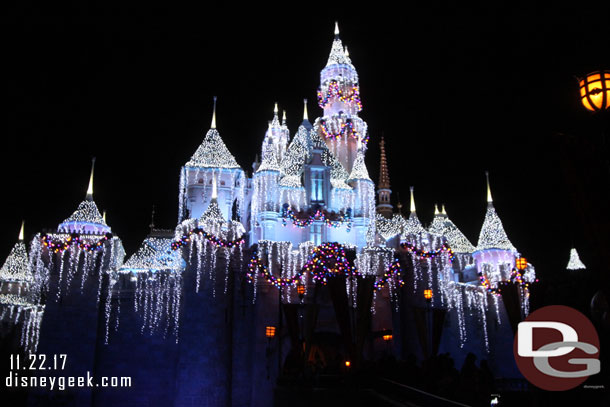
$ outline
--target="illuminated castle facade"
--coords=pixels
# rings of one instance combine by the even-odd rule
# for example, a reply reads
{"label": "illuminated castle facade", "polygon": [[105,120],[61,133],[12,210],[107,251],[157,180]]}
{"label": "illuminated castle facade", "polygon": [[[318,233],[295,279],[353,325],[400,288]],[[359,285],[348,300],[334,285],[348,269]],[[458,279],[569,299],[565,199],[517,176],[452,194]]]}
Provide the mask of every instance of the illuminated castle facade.
{"label": "illuminated castle facade", "polygon": [[[276,106],[251,175],[240,166],[225,145],[216,126],[215,107],[211,126],[199,148],[180,171],[178,223],[174,231],[153,229],[136,253],[128,256],[93,200],[93,169],[85,202],[52,233],[37,233],[27,251],[22,235],[0,272],[0,300],[5,339],[13,329],[15,345],[27,352],[68,353],[70,358],[65,376],[90,371],[100,375],[132,376],[132,389],[76,389],[51,397],[44,390],[28,395],[31,404],[60,402],[69,405],[269,405],[279,376],[288,375],[315,361],[331,371],[345,369],[345,360],[357,369],[364,360],[375,360],[389,353],[401,359],[413,353],[419,360],[448,351],[460,365],[468,351],[488,360],[498,377],[514,376],[511,327],[528,311],[528,285],[536,279],[531,264],[517,269],[518,252],[511,243],[494,208],[488,181],[488,205],[478,242],[475,247],[448,217],[443,205],[427,229],[418,220],[412,188],[408,217],[393,211],[384,143],[381,139],[380,179],[377,185],[370,179],[365,161],[369,136],[366,122],[358,115],[362,109],[358,75],[336,30],[328,62],[321,72],[318,102],[324,114],[310,123],[305,102],[303,122],[292,137]],[[517,309],[508,309],[502,300],[511,294]]]}

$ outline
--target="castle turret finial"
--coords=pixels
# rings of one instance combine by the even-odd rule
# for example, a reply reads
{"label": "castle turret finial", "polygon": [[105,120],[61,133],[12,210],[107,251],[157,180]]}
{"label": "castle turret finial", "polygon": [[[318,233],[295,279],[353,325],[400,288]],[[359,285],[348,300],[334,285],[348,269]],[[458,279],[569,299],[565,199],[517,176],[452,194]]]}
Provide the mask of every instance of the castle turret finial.
{"label": "castle turret finial", "polygon": [[308,119],[307,101],[306,97],[304,100],[303,98],[304,106],[303,121],[309,120]]}
{"label": "castle turret finial", "polygon": [[442,203],[441,214],[446,215],[447,215],[445,208],[445,205],[443,204]]}
{"label": "castle turret finial", "polygon": [[416,213],[416,208],[414,198],[414,188],[412,185],[410,188],[410,212],[414,213],[415,211]]}
{"label": "castle turret finial", "polygon": [[287,119],[286,115],[286,111],[284,110],[283,109],[282,125],[284,125],[285,127]]}
{"label": "castle turret finial", "polygon": [[18,239],[19,241],[23,241],[24,239],[24,225],[25,221],[23,219],[21,225],[21,226]]}
{"label": "castle turret finial", "polygon": [[89,183],[87,191],[86,198],[87,200],[92,201],[93,199],[93,184],[94,170],[96,157],[93,157],[92,160],[91,170]]}
{"label": "castle turret finial", "polygon": [[345,46],[344,49],[344,51],[346,58],[349,58],[349,52],[347,46]]}
{"label": "castle turret finial", "polygon": [[487,171],[485,171],[486,178],[487,184],[487,200],[488,204],[492,204],[493,202],[493,201],[490,188],[489,176],[489,172]]}
{"label": "castle turret finial", "polygon": [[335,25],[334,34],[337,38],[338,37],[340,32],[339,30],[338,21],[335,21]]}
{"label": "castle turret finial", "polygon": [[436,203],[434,206],[434,214],[435,216],[440,214],[438,207],[438,206]]}
{"label": "castle turret finial", "polygon": [[275,102],[274,109],[274,115],[277,116],[279,110],[278,109],[278,104],[279,103]]}
{"label": "castle turret finial", "polygon": [[211,129],[216,129],[216,104],[217,98],[215,95],[213,98],[213,112],[211,125]]}
{"label": "castle turret finial", "polygon": [[103,211],[102,219],[105,224],[106,222],[106,218],[107,212],[108,211],[104,210]]}

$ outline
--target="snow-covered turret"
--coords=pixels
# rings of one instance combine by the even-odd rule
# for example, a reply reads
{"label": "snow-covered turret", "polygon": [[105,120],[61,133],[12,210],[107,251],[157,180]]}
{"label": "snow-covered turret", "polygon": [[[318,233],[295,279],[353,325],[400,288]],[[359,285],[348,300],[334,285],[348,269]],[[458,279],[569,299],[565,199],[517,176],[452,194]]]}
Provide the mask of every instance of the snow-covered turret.
{"label": "snow-covered turret", "polygon": [[189,218],[196,219],[200,217],[211,201],[212,185],[212,179],[216,178],[218,182],[218,205],[227,219],[231,218],[236,208],[239,216],[245,215],[243,202],[246,181],[244,172],[228,149],[221,137],[216,125],[216,97],[214,97],[214,105],[211,125],[203,141],[191,158],[182,168],[180,177],[179,200],[179,223]]}
{"label": "snow-covered turret", "polygon": [[481,229],[477,246],[473,256],[475,259],[478,272],[486,276],[492,284],[496,284],[501,281],[509,279],[512,270],[515,266],[515,260],[518,255],[517,251],[509,239],[505,231],[502,223],[494,207],[491,192],[488,173],[486,171],[487,183],[487,210],[482,228]]}
{"label": "snow-covered turret", "polygon": [[111,232],[111,228],[106,223],[93,199],[93,182],[94,176],[95,158],[93,158],[92,163],[89,183],[85,200],[81,202],[72,215],[59,224],[58,229],[58,233],[75,233],[91,235],[103,235]]}

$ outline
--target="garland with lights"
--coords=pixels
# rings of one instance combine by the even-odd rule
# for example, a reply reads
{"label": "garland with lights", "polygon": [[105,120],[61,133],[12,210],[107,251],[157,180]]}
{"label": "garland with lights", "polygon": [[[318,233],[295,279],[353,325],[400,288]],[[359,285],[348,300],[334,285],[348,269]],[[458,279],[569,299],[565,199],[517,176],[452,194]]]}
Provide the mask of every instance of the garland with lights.
{"label": "garland with lights", "polygon": [[390,266],[383,276],[375,281],[373,287],[375,291],[382,289],[390,278],[394,279],[397,286],[400,287],[404,286],[405,283],[401,276],[402,269],[400,265],[399,259],[395,259]]}
{"label": "garland with lights", "polygon": [[188,243],[192,235],[197,235],[201,236],[207,240],[211,243],[218,247],[224,247],[231,248],[242,244],[246,242],[243,236],[233,240],[226,240],[205,231],[201,228],[193,228],[187,235],[183,235],[180,240],[172,242],[171,246],[172,250],[177,250]]}
{"label": "garland with lights", "polygon": [[[481,272],[479,274],[481,284],[486,291],[493,294],[497,295],[501,295],[502,287],[511,284],[516,284],[520,287],[524,288],[525,290],[529,289],[531,283],[524,280],[522,274],[518,270],[513,268],[508,280],[503,281],[499,283],[496,287],[493,287],[490,282],[486,275]],[[539,282],[538,278],[533,282]]]}
{"label": "garland with lights", "polygon": [[335,242],[330,243],[324,243],[314,248],[314,251],[311,256],[309,261],[304,266],[305,271],[311,273],[315,281],[325,285],[327,284],[328,278],[341,274],[350,277],[359,275],[358,271],[355,266],[351,265],[346,256],[345,250],[344,246]]}
{"label": "garland with lights", "polygon": [[[354,129],[354,125],[352,120],[348,118],[340,124],[340,129],[338,133],[333,132],[328,128],[324,119],[320,119],[320,127],[325,138],[335,140],[344,137],[350,136],[357,139],[357,138],[361,137],[360,133]],[[368,135],[362,138],[362,143],[366,145],[369,139]]]}
{"label": "garland with lights", "polygon": [[44,246],[47,247],[55,253],[61,253],[70,248],[70,246],[75,245],[84,250],[91,252],[102,249],[105,242],[113,237],[111,233],[104,234],[104,237],[94,244],[81,239],[80,234],[76,233],[72,233],[65,239],[52,239],[48,234],[41,234],[41,240]]}
{"label": "garland with lights", "polygon": [[352,86],[351,94],[344,95],[338,84],[337,80],[330,80],[327,90],[324,95],[319,88],[317,92],[318,103],[321,108],[324,108],[329,102],[331,98],[335,97],[339,97],[339,100],[343,102],[352,102],[356,103],[359,113],[362,109],[362,104],[359,91],[359,87],[356,85]]}
{"label": "garland with lights", "polygon": [[271,274],[267,266],[263,264],[261,260],[258,256],[258,251],[255,249],[248,264],[248,270],[246,275],[250,282],[253,282],[255,274],[259,274],[263,276],[267,281],[279,289],[280,288],[289,285],[295,285],[300,279],[303,273],[303,270],[300,271],[294,276],[290,278],[278,278]]}
{"label": "garland with lights", "polygon": [[[264,277],[266,281],[270,283],[277,288],[297,285],[304,273],[311,273],[314,281],[326,285],[330,277],[334,277],[338,275],[344,275],[347,277],[356,277],[360,275],[356,267],[348,260],[344,246],[335,242],[328,242],[315,247],[308,261],[301,270],[291,277],[285,278],[275,276],[270,272],[268,267],[263,263],[258,254],[258,250],[255,249],[248,264],[248,269],[246,276],[250,282],[254,282],[255,275],[259,274]],[[374,284],[374,290],[377,291],[384,287],[390,279],[393,279],[398,287],[402,287],[405,283],[401,276],[402,270],[398,259],[395,259],[388,268],[382,277],[378,278]]]}
{"label": "garland with lights", "polygon": [[455,255],[452,249],[448,244],[444,243],[440,249],[429,251],[422,249],[417,249],[413,243],[405,242],[400,244],[401,247],[406,250],[411,254],[422,259],[427,258],[434,258],[444,253],[447,253],[450,261],[453,261]]}
{"label": "garland with lights", "polygon": [[351,208],[346,209],[346,214],[340,213],[338,220],[332,221],[329,217],[329,215],[326,211],[318,209],[314,214],[310,215],[305,219],[299,219],[291,208],[286,204],[284,204],[282,212],[282,223],[284,227],[287,225],[287,219],[290,219],[294,227],[304,228],[310,225],[316,220],[320,220],[326,223],[328,227],[338,228],[345,223],[348,233],[351,229],[352,223]]}

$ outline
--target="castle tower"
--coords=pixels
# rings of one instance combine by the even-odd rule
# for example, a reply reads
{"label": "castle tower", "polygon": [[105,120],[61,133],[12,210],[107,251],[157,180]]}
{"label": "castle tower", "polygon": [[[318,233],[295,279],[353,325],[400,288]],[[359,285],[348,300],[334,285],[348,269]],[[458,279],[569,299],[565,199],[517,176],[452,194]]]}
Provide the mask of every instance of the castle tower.
{"label": "castle tower", "polygon": [[191,158],[182,168],[180,177],[179,198],[179,223],[189,218],[196,219],[200,217],[211,202],[212,188],[212,179],[216,177],[218,184],[218,204],[225,218],[230,220],[235,207],[239,208],[241,218],[245,215],[243,202],[246,181],[244,172],[226,146],[221,137],[216,127],[216,97],[214,97],[214,105],[211,125],[203,141]]}
{"label": "castle tower", "polygon": [[487,209],[483,225],[481,229],[476,250],[473,254],[479,275],[485,275],[492,284],[496,284],[504,279],[508,279],[512,270],[515,266],[515,260],[518,254],[516,249],[510,241],[505,231],[502,223],[494,207],[490,186],[489,175],[486,171],[487,189]]}
{"label": "castle tower", "polygon": [[343,47],[339,34],[338,24],[335,24],[335,35],[327,64],[320,74],[320,87],[318,91],[318,105],[324,109],[324,115],[316,120],[314,127],[316,132],[327,144],[330,150],[337,158],[349,174],[357,153],[357,140],[360,139],[365,145],[368,140],[367,131],[367,124],[357,115],[362,109],[359,90],[358,75],[355,68],[352,64],[347,49]]}
{"label": "castle tower", "polygon": [[76,233],[96,235],[101,235],[112,232],[110,228],[106,223],[93,199],[93,182],[95,163],[95,159],[93,157],[89,182],[85,200],[81,202],[75,212],[58,226],[58,232],[63,233]]}
{"label": "castle tower", "polygon": [[385,149],[385,141],[383,135],[380,142],[380,165],[379,182],[377,188],[378,202],[376,211],[388,219],[392,217],[393,208],[390,201],[391,192],[389,174]]}
{"label": "castle tower", "polygon": [[274,112],[272,120],[269,122],[269,126],[264,139],[262,149],[262,160],[264,160],[267,151],[272,150],[275,155],[278,162],[282,160],[286,152],[289,141],[289,131],[286,124],[286,114],[284,110],[281,124],[277,113],[279,112],[277,102],[274,108]]}

